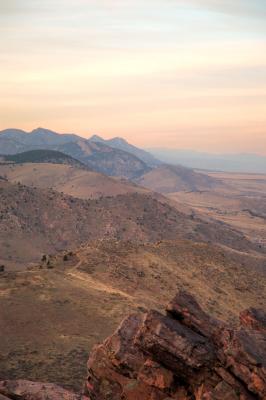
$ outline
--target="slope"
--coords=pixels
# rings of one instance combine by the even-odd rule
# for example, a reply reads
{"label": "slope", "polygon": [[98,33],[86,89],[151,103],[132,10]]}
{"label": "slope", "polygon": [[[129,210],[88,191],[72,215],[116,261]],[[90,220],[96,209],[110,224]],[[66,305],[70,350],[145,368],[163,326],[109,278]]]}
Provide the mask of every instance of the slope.
{"label": "slope", "polygon": [[179,237],[188,238],[197,241],[209,241],[244,252],[257,251],[264,254],[265,248],[249,241],[243,235],[226,224],[215,221],[207,222],[193,216],[189,216],[170,206],[163,198],[157,199],[150,193],[129,193],[121,195],[102,197],[98,199],[86,200],[78,199],[50,189],[41,189],[8,182],[0,179],[0,263],[11,268],[24,266],[28,263],[38,261],[43,253],[50,254],[71,247],[75,247],[83,243],[96,239],[113,238],[117,240],[133,240],[139,243],[152,242],[165,239],[173,240]]}
{"label": "slope", "polygon": [[[149,191],[127,181],[113,178],[93,171],[79,162],[68,156],[61,158],[50,158],[50,163],[45,159],[37,163],[35,162],[19,164],[10,164],[0,165],[0,175],[4,176],[12,183],[19,183],[29,186],[33,186],[45,189],[51,188],[57,191],[82,199],[97,198],[103,196],[114,196],[120,194],[132,193],[136,192],[145,193]],[[60,160],[61,164],[57,164]],[[17,158],[18,156],[11,156]]]}
{"label": "slope", "polygon": [[0,375],[4,378],[24,378],[42,381],[51,381],[79,390],[86,375],[86,362],[89,352],[94,344],[105,339],[127,314],[136,310],[143,311],[147,308],[162,310],[178,289],[185,289],[190,291],[212,315],[232,322],[236,321],[239,310],[252,306],[265,307],[265,271],[263,274],[263,258],[253,255],[243,255],[208,244],[179,240],[145,244],[102,240],[91,243],[75,251],[61,254],[44,261],[38,268],[18,273],[11,272],[2,274],[0,284],[0,320],[3,338],[0,342]]}
{"label": "slope", "polygon": [[214,178],[202,173],[196,172],[192,169],[180,166],[174,166],[165,164],[153,169],[135,180],[139,184],[150,189],[158,192],[167,194],[168,193],[183,191],[195,191],[210,190],[222,184]]}

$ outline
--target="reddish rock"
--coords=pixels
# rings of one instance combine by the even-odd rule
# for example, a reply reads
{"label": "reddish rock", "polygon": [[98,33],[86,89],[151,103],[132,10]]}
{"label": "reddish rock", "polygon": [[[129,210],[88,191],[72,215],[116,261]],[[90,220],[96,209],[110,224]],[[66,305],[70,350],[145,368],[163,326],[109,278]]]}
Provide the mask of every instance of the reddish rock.
{"label": "reddish rock", "polygon": [[23,400],[90,400],[89,397],[82,395],[78,395],[68,391],[54,384],[46,383],[41,383],[33,382],[25,380],[21,380],[11,381],[8,380],[0,382],[0,400],[10,399]]}
{"label": "reddish rock", "polygon": [[54,384],[38,383],[22,380],[0,382],[0,400],[172,400],[266,400],[266,346],[265,315],[262,310],[250,309],[242,312],[240,316],[241,325],[234,329],[206,314],[192,296],[181,291],[168,306],[166,316],[154,310],[144,314],[134,314],[125,319],[114,334],[101,345],[95,346],[88,362],[88,377],[83,396],[68,391]]}
{"label": "reddish rock", "polygon": [[265,340],[265,332],[262,328],[262,314],[256,310],[248,311],[241,313],[242,326],[237,329],[232,329],[222,322],[214,319],[206,314],[192,296],[181,291],[167,307],[167,314],[163,315],[153,310],[143,315],[133,315],[125,319],[116,332],[101,345],[95,347],[88,362],[88,378],[86,393],[94,400],[199,400],[245,400],[266,399],[265,362],[266,357]]}
{"label": "reddish rock", "polygon": [[259,331],[266,332],[266,314],[263,310],[259,309],[249,308],[251,309],[246,310],[241,313],[240,314],[240,322],[242,325],[244,327]]}

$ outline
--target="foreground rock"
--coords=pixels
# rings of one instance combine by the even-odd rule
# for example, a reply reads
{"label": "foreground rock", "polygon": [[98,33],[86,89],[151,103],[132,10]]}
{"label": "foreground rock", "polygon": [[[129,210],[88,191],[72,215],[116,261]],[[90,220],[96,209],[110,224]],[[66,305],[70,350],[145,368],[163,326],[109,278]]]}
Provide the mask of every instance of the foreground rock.
{"label": "foreground rock", "polygon": [[151,311],[145,314],[135,314],[126,318],[116,332],[101,345],[95,347],[88,362],[88,375],[84,395],[74,394],[54,384],[33,382],[22,380],[0,382],[0,400],[172,400],[266,400],[266,315],[262,310],[250,309],[240,313],[240,326],[236,329],[210,317],[204,312],[192,296],[181,291],[169,305],[165,316],[156,311]]}
{"label": "foreground rock", "polygon": [[90,400],[89,397],[75,394],[64,389],[54,384],[46,383],[39,383],[23,380],[18,380],[16,381],[4,381],[0,382],[0,400],[6,400],[11,399],[20,400]]}
{"label": "foreground rock", "polygon": [[203,311],[193,297],[182,291],[168,306],[166,316],[154,311],[144,314],[130,316],[124,320],[116,332],[101,345],[95,347],[89,359],[88,366],[89,373],[85,392],[93,400],[168,400],[172,399],[181,400],[243,400],[266,399],[266,354],[265,313],[260,310],[251,309],[242,313],[240,317],[241,324],[237,329],[233,329],[225,324],[210,317]]}

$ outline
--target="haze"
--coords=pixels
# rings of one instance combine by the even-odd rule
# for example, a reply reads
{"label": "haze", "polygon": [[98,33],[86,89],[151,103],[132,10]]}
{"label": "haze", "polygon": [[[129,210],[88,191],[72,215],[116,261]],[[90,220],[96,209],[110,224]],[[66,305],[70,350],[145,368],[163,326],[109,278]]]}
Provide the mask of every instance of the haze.
{"label": "haze", "polygon": [[87,137],[96,132],[105,137],[121,136],[142,147],[170,147],[219,152],[251,152],[266,154],[266,4],[264,0],[203,1],[160,0],[154,1],[122,0],[46,0],[0,0],[0,129],[15,127],[30,131],[37,126],[44,126],[58,131],[75,132]]}

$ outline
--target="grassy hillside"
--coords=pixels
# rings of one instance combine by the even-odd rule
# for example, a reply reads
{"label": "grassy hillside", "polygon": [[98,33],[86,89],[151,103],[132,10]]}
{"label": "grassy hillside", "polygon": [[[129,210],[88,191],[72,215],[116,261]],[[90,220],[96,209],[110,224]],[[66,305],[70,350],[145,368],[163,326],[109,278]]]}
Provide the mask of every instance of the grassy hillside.
{"label": "grassy hillside", "polygon": [[114,196],[120,194],[132,193],[137,192],[144,193],[149,191],[125,180],[116,179],[90,170],[85,168],[80,168],[79,165],[70,165],[66,163],[58,164],[43,162],[45,163],[33,163],[0,165],[0,174],[6,177],[10,182],[17,183],[19,182],[28,186],[35,186],[41,188],[52,188],[57,191],[79,198],[87,199],[92,198],[97,198],[103,196]]}
{"label": "grassy hillside", "polygon": [[141,244],[117,241],[101,241],[92,242],[73,252],[67,252],[43,261],[38,268],[20,273],[2,273],[0,284],[0,321],[2,332],[2,339],[0,343],[0,376],[7,378],[25,378],[42,381],[52,381],[79,390],[85,378],[88,354],[93,345],[107,337],[117,326],[125,315],[136,310],[151,308],[162,310],[178,289],[185,289],[193,293],[205,309],[213,315],[226,320],[235,321],[239,311],[250,306],[264,307],[266,288],[264,266],[265,259],[257,255],[245,255],[208,244],[180,240]]}

